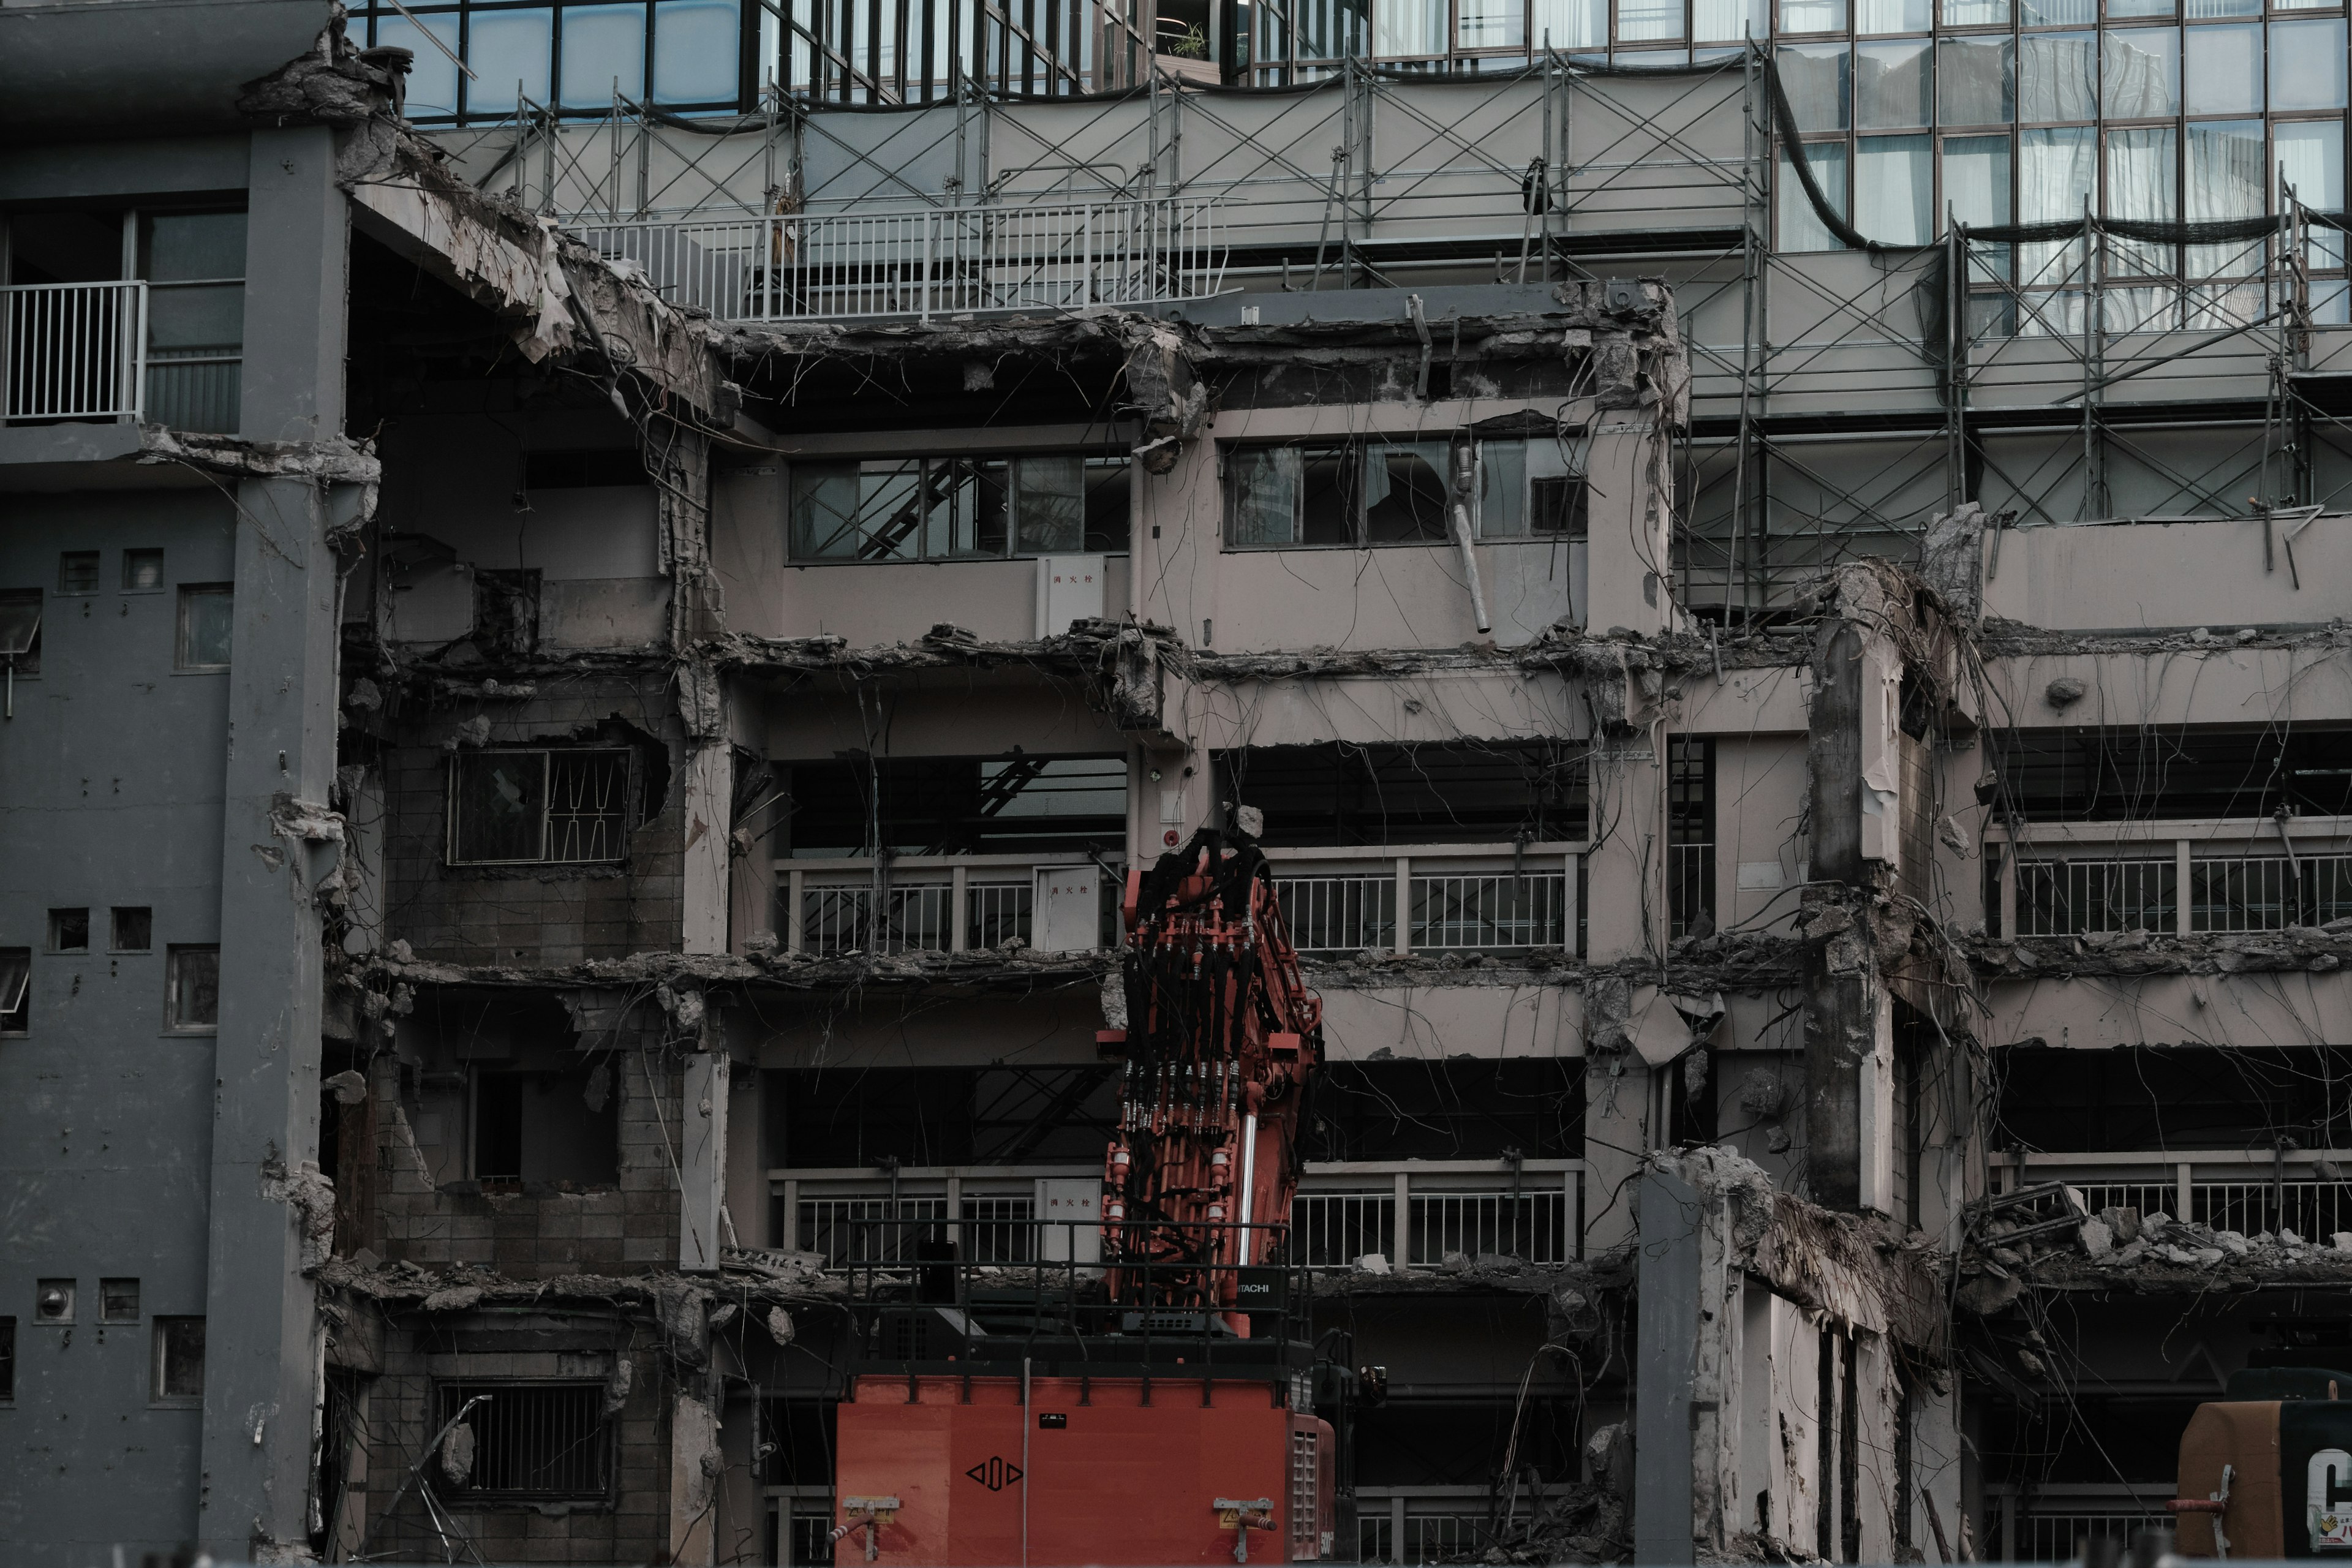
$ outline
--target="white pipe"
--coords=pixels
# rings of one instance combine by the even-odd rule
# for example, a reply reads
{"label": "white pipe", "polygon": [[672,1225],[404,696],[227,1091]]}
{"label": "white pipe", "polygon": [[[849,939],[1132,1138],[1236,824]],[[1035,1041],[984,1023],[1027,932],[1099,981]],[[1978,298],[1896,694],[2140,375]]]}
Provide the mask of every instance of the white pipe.
{"label": "white pipe", "polygon": [[1252,1263],[1252,1232],[1249,1228],[1254,1219],[1255,1169],[1256,1155],[1257,1117],[1253,1113],[1244,1117],[1242,1174],[1242,1187],[1237,1208],[1241,1228],[1238,1258],[1240,1266],[1246,1267]]}

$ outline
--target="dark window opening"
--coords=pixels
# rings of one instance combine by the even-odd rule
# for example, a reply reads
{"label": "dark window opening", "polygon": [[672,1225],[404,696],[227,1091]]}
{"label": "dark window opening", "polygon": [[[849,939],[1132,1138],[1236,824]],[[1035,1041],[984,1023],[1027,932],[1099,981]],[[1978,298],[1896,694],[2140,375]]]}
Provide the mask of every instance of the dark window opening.
{"label": "dark window opening", "polygon": [[496,750],[462,752],[452,760],[449,779],[449,863],[455,865],[595,863],[626,858],[626,831],[632,821],[633,773],[629,751],[600,750]]}
{"label": "dark window opening", "polygon": [[[1508,1399],[1449,1401],[1400,1398],[1360,1411],[1356,1417],[1355,1479],[1359,1487],[1490,1485],[1508,1452],[1516,1457],[1515,1474],[1532,1470],[1543,1481],[1572,1479],[1580,1468],[1575,1399],[1537,1393],[1521,1403]],[[1481,1541],[1470,1556],[1481,1555],[1487,1542]]]}
{"label": "dark window opening", "polygon": [[547,1184],[566,1190],[614,1186],[618,1181],[618,1095],[614,1091],[610,1066],[602,1068],[586,1066],[545,1071],[480,1070],[475,1079],[473,1175],[486,1186],[510,1190]]}
{"label": "dark window opening", "polygon": [[99,593],[102,553],[94,550],[61,552],[58,590],[61,595],[85,595]]}
{"label": "dark window opening", "polygon": [[761,1436],[769,1447],[761,1482],[767,1486],[830,1487],[835,1479],[836,1401],[827,1399],[785,1398],[767,1400],[761,1406]]}
{"label": "dark window opening", "polygon": [[133,1278],[110,1278],[100,1279],[100,1321],[106,1323],[134,1323],[140,1320],[140,1279]]}
{"label": "dark window opening", "polygon": [[86,908],[73,909],[53,909],[47,911],[47,930],[49,951],[54,953],[72,953],[88,952],[89,946],[89,910]]}
{"label": "dark window opening", "polygon": [[117,907],[110,910],[110,948],[119,952],[145,952],[151,950],[152,935],[152,912],[150,907]]}
{"label": "dark window opening", "polygon": [[1410,1159],[1498,1159],[1514,1150],[1526,1158],[1579,1158],[1583,1150],[1584,1080],[1580,1060],[1435,1060],[1328,1062],[1318,1071],[1307,1106],[1306,1158],[1321,1161],[1379,1161]]}
{"label": "dark window opening", "polygon": [[214,945],[173,947],[167,957],[167,1026],[173,1030],[196,1031],[211,1030],[217,1026],[219,994],[219,948]]}
{"label": "dark window opening", "polygon": [[1123,758],[1013,756],[988,758],[852,758],[845,761],[796,763],[782,770],[791,801],[790,817],[781,831],[792,855],[833,857],[871,854],[879,847],[902,854],[1043,853],[1091,847],[1116,852],[1126,838],[1127,764]]}
{"label": "dark window opening", "polygon": [[2295,815],[2352,815],[2352,730],[2283,730],[2266,727],[2180,727],[2155,729],[2064,729],[2006,731],[1992,737],[2000,807],[2032,821],[2088,821],[2265,817],[2282,807]]}
{"label": "dark window opening", "polygon": [[1670,935],[1675,938],[1712,933],[1715,921],[1716,891],[1715,824],[1716,816],[1716,749],[1713,738],[1677,736],[1669,739],[1667,793],[1667,826]]}
{"label": "dark window opening", "polygon": [[1261,748],[1216,753],[1214,764],[1223,799],[1265,812],[1264,843],[1279,848],[1374,845],[1578,841],[1588,831],[1584,747],[1559,742],[1361,746],[1338,742],[1315,746]]}
{"label": "dark window opening", "polygon": [[473,640],[478,651],[492,658],[524,658],[535,651],[539,641],[541,595],[541,574],[539,569],[499,570],[478,568],[474,574],[475,626]]}
{"label": "dark window opening", "polygon": [[203,1317],[159,1317],[153,1320],[152,1397],[159,1401],[200,1400],[204,1394],[206,1321]]}
{"label": "dark window opening", "polygon": [[1117,1110],[1116,1067],[1092,1064],[1070,1068],[780,1068],[765,1074],[766,1158],[775,1167],[818,1168],[873,1167],[891,1157],[907,1165],[1045,1163],[1066,1161],[1098,1165]]}
{"label": "dark window opening", "polygon": [[163,584],[163,552],[160,549],[131,549],[123,551],[121,567],[121,593],[146,593],[160,592]]}
{"label": "dark window opening", "polygon": [[[434,1427],[436,1431],[456,1418],[470,1399],[486,1395],[465,1416],[475,1436],[473,1464],[455,1488],[459,1497],[470,1501],[602,1500],[611,1493],[613,1477],[614,1430],[604,1411],[604,1384],[449,1382],[436,1384]],[[447,1479],[446,1468],[436,1476],[436,1482]]]}
{"label": "dark window opening", "polygon": [[1998,1115],[1991,1140],[1995,1147],[2052,1152],[2231,1150],[2268,1151],[2283,1137],[2307,1148],[2339,1147],[2352,1139],[2352,1047],[2292,1047],[2220,1050],[2206,1047],[2128,1047],[2110,1049],[2018,1046],[1991,1053]]}
{"label": "dark window opening", "polygon": [[39,589],[0,590],[0,665],[5,667],[7,678],[38,676],[41,666],[43,595]]}
{"label": "dark window opening", "polygon": [[[1534,534],[1581,536],[1585,510],[1585,480],[1565,444],[1556,438],[1527,439],[1454,436],[1433,440],[1367,439],[1231,447],[1223,451],[1225,542],[1233,549],[1443,543],[1454,538],[1457,514],[1470,519],[1478,539],[1523,539]],[[1444,395],[1433,367],[1432,397]]]}
{"label": "dark window opening", "polygon": [[29,1030],[29,984],[31,950],[26,948],[0,949],[0,1034],[24,1034]]}
{"label": "dark window opening", "polygon": [[12,1316],[0,1316],[0,1402],[9,1402],[15,1400],[16,1340],[16,1320]]}

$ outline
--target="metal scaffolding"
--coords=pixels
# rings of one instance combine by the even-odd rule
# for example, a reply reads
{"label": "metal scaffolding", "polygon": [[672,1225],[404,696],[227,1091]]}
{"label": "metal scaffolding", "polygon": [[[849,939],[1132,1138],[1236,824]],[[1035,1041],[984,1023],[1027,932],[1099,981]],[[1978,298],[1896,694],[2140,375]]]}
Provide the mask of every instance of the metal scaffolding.
{"label": "metal scaffolding", "polygon": [[[1059,266],[1050,288],[956,297],[955,310],[1196,301],[1222,290],[1416,288],[1468,282],[1545,284],[1635,272],[1671,283],[1694,363],[1693,420],[1681,457],[1679,568],[1688,605],[1732,618],[1773,613],[1822,567],[1847,554],[1906,552],[1934,513],[1971,500],[2021,527],[2116,517],[2231,515],[2333,502],[2352,484],[2352,406],[2328,392],[2352,367],[2352,333],[2312,322],[2310,216],[2283,185],[2275,230],[2237,243],[2217,284],[2129,278],[2121,260],[2147,272],[2148,239],[2118,239],[2095,214],[2056,240],[1984,239],[1956,225],[1927,247],[1786,253],[1772,248],[1776,206],[1801,197],[1775,153],[1773,51],[1761,45],[1696,68],[1612,69],[1553,54],[1511,74],[1441,78],[1350,62],[1329,80],[1297,89],[1231,90],[1156,73],[1145,87],[1098,97],[1009,98],[961,83],[950,103],[856,109],[769,96],[758,114],[725,123],[681,120],[617,98],[604,116],[565,119],[532,104],[507,123],[442,135],[462,173],[635,260],[679,299],[721,315],[929,314],[947,280]],[[822,288],[711,282],[790,260],[805,276],[856,250]],[[1182,238],[1112,244],[1101,237],[1147,231]]]}

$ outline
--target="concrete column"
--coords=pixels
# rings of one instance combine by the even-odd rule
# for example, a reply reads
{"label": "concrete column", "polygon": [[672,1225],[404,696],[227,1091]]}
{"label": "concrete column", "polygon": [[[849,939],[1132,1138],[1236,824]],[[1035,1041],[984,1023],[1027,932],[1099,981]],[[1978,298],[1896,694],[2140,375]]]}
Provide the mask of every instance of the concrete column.
{"label": "concrete column", "polygon": [[688,1055],[683,1078],[680,1143],[678,1152],[681,1200],[678,1268],[686,1271],[705,1272],[717,1270],[724,1240],[719,1214],[726,1196],[729,1170],[729,1126],[730,1104],[730,1061],[724,1050]]}
{"label": "concrete column", "polygon": [[681,889],[684,952],[709,954],[728,952],[732,892],[730,841],[733,784],[731,747],[724,736],[715,740],[690,739],[684,773],[684,848]]}
{"label": "concrete column", "polygon": [[1619,627],[1651,633],[1672,628],[1675,619],[1669,533],[1672,500],[1666,437],[1645,416],[1629,417],[1623,411],[1608,411],[1594,430],[1589,456],[1590,491],[1588,510],[1587,603],[1589,628],[1598,633]]}
{"label": "concrete column", "polygon": [[[335,844],[303,824],[323,820],[335,764],[337,562],[326,534],[357,497],[301,479],[262,479],[238,484],[228,755],[226,759],[218,1026],[209,1192],[206,1375],[203,1431],[204,1500],[196,1527],[201,1549],[222,1560],[270,1561],[305,1542],[319,1324],[312,1285],[304,1278],[303,1213],[325,1194],[316,1179],[322,986],[320,919],[311,890],[334,864]],[[341,423],[347,224],[344,198],[333,184],[334,141],[326,129],[258,131],[252,136],[242,432],[248,437],[297,442],[338,434]]]}
{"label": "concrete column", "polygon": [[1674,1171],[1651,1168],[1638,1181],[1638,1209],[1642,1230],[1638,1258],[1634,1435],[1633,1562],[1646,1565],[1690,1562],[1695,1527],[1693,1389],[1700,1360],[1702,1198],[1693,1185]]}

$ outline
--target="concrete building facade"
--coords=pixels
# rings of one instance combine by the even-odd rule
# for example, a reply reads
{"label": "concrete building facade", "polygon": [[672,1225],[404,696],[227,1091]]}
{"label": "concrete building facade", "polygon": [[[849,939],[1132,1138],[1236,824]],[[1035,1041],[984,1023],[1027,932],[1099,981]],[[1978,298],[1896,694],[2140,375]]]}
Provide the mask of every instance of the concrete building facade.
{"label": "concrete building facade", "polygon": [[[0,1540],[59,1566],[196,1549],[228,1561],[831,1562],[834,1422],[850,1364],[919,1361],[866,1312],[943,1254],[1019,1272],[1085,1262],[1118,1083],[1118,897],[1130,869],[1253,807],[1328,1022],[1288,1241],[1321,1346],[1380,1392],[1347,1416],[1338,1560],[2037,1560],[2158,1513],[2188,1412],[2247,1364],[2352,1364],[2352,1217],[2335,1123],[2352,907],[2336,360],[2325,262],[2341,197],[2285,192],[2222,237],[2111,205],[2060,233],[1852,227],[1886,206],[1818,174],[1892,177],[1871,135],[1816,124],[1818,43],[1652,62],[1536,53],[1486,76],[1236,62],[1230,15],[1206,32],[1242,92],[1204,84],[1186,48],[1076,86],[758,93],[776,23],[700,5],[424,8],[364,18],[300,0],[0,5]],[[2243,322],[2187,276],[2058,296],[2018,269],[2031,248],[2203,250],[2259,250]],[[641,89],[572,97],[568,82],[635,26]]]}

